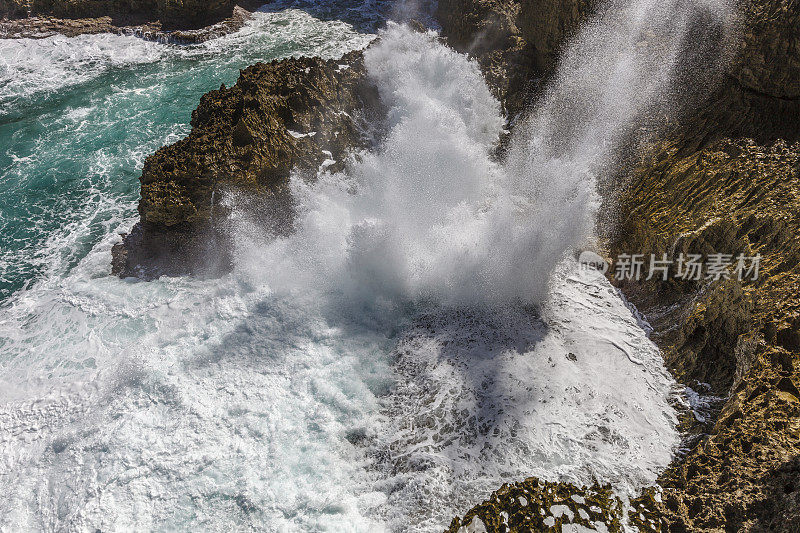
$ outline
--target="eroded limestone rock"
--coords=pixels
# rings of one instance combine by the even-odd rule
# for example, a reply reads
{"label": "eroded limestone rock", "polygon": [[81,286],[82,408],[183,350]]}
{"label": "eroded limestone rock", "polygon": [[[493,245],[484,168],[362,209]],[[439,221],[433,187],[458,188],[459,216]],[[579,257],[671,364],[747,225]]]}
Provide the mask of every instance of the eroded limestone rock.
{"label": "eroded limestone rock", "polygon": [[204,41],[239,29],[253,11],[262,4],[255,0],[0,0],[0,38],[42,38],[57,34],[69,36],[102,33],[134,34],[150,40],[165,41],[177,43],[195,43]]}
{"label": "eroded limestone rock", "polygon": [[361,51],[354,51],[339,59],[295,58],[256,64],[242,71],[235,86],[206,93],[192,114],[190,135],[172,145],[163,147],[145,161],[141,178],[140,223],[114,250],[113,273],[125,276],[153,277],[160,274],[224,269],[227,262],[224,233],[227,211],[220,198],[233,189],[263,196],[266,209],[288,210],[275,215],[274,220],[289,219],[290,200],[281,198],[292,169],[308,172],[311,180],[323,162],[333,171],[342,168],[349,150],[369,143],[361,119],[377,105],[377,90],[366,80]]}

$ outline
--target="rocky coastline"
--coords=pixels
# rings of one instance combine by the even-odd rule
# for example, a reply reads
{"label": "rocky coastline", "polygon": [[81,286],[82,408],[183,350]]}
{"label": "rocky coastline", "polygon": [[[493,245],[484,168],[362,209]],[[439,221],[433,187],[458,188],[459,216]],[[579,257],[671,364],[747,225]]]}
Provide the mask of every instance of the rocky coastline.
{"label": "rocky coastline", "polygon": [[141,179],[140,222],[113,250],[113,272],[118,275],[151,278],[162,274],[209,273],[225,271],[229,265],[226,234],[226,194],[269,196],[271,213],[260,213],[263,222],[278,232],[291,216],[291,200],[285,191],[292,169],[315,176],[321,166],[333,170],[342,168],[349,150],[367,146],[370,141],[366,125],[378,106],[377,91],[366,79],[362,51],[354,51],[337,60],[301,57],[256,64],[242,71],[236,84],[230,88],[222,87],[203,96],[191,119],[192,130],[187,138],[161,149],[146,159]]}
{"label": "rocky coastline", "polygon": [[[654,328],[653,337],[676,379],[722,401],[715,416],[697,430],[688,450],[658,479],[663,491],[656,500],[648,493],[632,503],[632,509],[647,508],[652,520],[631,519],[642,531],[796,531],[800,520],[800,370],[800,218],[800,61],[800,5],[766,0],[753,0],[740,3],[742,35],[720,85],[641,148],[641,158],[620,173],[607,196],[606,208],[618,215],[605,233],[608,257],[624,253],[676,257],[680,253],[705,255],[720,252],[762,257],[759,281],[741,282],[736,279],[686,283],[671,281],[617,282],[626,296],[647,316]],[[521,494],[519,486],[510,485],[454,523],[450,532],[468,524],[465,518],[481,515],[487,531],[517,531],[496,520],[512,512],[499,493]],[[538,42],[523,33],[524,0],[518,12],[517,33],[526,43],[500,49],[499,54],[511,53],[514,60],[536,52],[546,59],[547,41]],[[553,32],[562,27],[562,39],[590,6],[554,1],[566,9],[548,22]],[[456,42],[465,43],[482,28],[455,26]],[[479,51],[479,61],[493,71],[495,51]],[[503,14],[513,11],[507,2],[479,6]],[[520,91],[500,88],[499,95],[514,99]],[[549,64],[530,62],[546,77]],[[450,17],[463,20],[470,17],[450,13]],[[520,104],[506,103],[508,110]]]}
{"label": "rocky coastline", "polygon": [[86,34],[111,33],[134,36],[153,41],[180,44],[195,44],[233,32],[241,28],[255,10],[266,2],[259,0],[226,0],[167,2],[160,0],[137,2],[90,0],[75,0],[68,2],[59,2],[48,0],[36,0],[23,2],[18,0],[0,0],[0,38],[44,38],[59,34],[71,37]]}
{"label": "rocky coastline", "polygon": [[[742,32],[719,84],[699,97],[690,112],[675,117],[646,141],[608,186],[607,209],[617,214],[603,229],[604,252],[611,258],[620,254],[739,253],[763,257],[761,276],[757,281],[722,280],[697,282],[657,281],[617,282],[622,292],[649,318],[668,367],[678,381],[722,399],[713,416],[703,424],[694,424],[691,445],[659,479],[660,491],[648,490],[630,505],[637,511],[624,518],[620,505],[605,487],[583,488],[531,479],[499,487],[490,499],[454,520],[448,532],[563,529],[568,524],[586,526],[601,520],[610,531],[620,531],[625,519],[645,531],[797,531],[800,515],[800,199],[800,6],[796,1],[744,0],[739,6]],[[338,61],[302,58],[255,65],[243,71],[235,86],[206,94],[193,114],[189,137],[148,157],[141,178],[140,223],[113,250],[113,272],[122,276],[154,277],[162,273],[223,271],[229,262],[225,248],[226,203],[218,200],[235,190],[275,199],[273,222],[287,219],[292,207],[285,188],[292,168],[312,176],[321,165],[342,165],[348,150],[370,145],[363,118],[379,112],[375,89],[366,81],[361,52],[353,52]],[[474,55],[512,123],[551,72],[561,46],[593,9],[592,0],[441,0],[438,12],[443,37],[455,48]],[[555,505],[569,508],[547,523],[541,513]]]}

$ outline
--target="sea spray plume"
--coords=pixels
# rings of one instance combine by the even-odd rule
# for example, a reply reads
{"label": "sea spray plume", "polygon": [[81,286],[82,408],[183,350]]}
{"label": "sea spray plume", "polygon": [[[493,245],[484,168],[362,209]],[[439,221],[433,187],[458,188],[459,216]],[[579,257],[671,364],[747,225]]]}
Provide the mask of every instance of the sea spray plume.
{"label": "sea spray plume", "polygon": [[390,22],[379,43],[365,51],[365,64],[388,111],[387,132],[378,149],[360,155],[344,174],[322,174],[315,184],[294,176],[290,187],[299,207],[296,234],[272,242],[268,248],[272,285],[278,288],[316,287],[326,294],[339,293],[358,306],[391,307],[403,302],[432,300],[447,305],[537,304],[545,298],[550,274],[566,253],[587,241],[593,232],[599,199],[596,190],[597,176],[612,162],[615,152],[648,112],[665,109],[674,99],[675,82],[681,73],[696,72],[698,68],[676,68],[681,58],[715,58],[714,54],[690,54],[698,16],[724,27],[732,19],[724,4],[708,4],[703,0],[618,0],[611,3],[581,31],[565,53],[555,77],[527,119],[516,127],[506,161],[501,165],[490,157],[503,125],[499,105],[489,91],[475,62],[441,44],[434,32],[420,33]]}
{"label": "sea spray plume", "polygon": [[524,122],[516,128],[509,152],[505,176],[513,182],[506,186],[533,200],[539,220],[548,220],[553,241],[574,242],[592,227],[598,203],[595,194],[597,178],[607,169],[637,127],[660,125],[666,114],[687,103],[690,93],[715,82],[727,58],[734,31],[734,11],[725,1],[699,0],[612,0],[600,7],[598,14],[584,26],[562,54],[556,73]]}
{"label": "sea spray plume", "polygon": [[273,278],[273,286],[291,288],[318,286],[325,292],[342,292],[348,300],[372,304],[433,300],[445,304],[502,304],[512,302],[538,303],[545,294],[550,270],[574,242],[550,242],[549,221],[535,217],[536,207],[530,199],[504,186],[516,182],[503,176],[505,170],[491,156],[504,122],[499,105],[490,93],[475,62],[441,44],[434,32],[418,33],[393,23],[382,33],[380,43],[364,52],[367,68],[389,110],[386,135],[378,149],[364,154],[344,174],[323,175],[311,185],[295,175],[290,186],[299,206],[296,234],[273,242],[265,254],[272,273],[288,273],[280,279]]}
{"label": "sea spray plume", "polygon": [[270,271],[292,273],[272,283],[277,287],[317,286],[324,292],[341,292],[352,300],[394,302],[432,298],[444,301],[467,301],[481,298],[493,269],[485,232],[492,218],[494,186],[502,169],[489,157],[503,124],[498,102],[491,96],[475,63],[438,42],[436,33],[416,33],[403,26],[392,24],[381,34],[381,42],[364,53],[368,71],[378,87],[382,101],[388,107],[387,132],[378,149],[361,155],[344,174],[322,174],[315,184],[308,184],[298,176],[292,178],[291,188],[298,205],[297,231],[290,238],[274,241],[266,253],[267,261],[281,263]]}

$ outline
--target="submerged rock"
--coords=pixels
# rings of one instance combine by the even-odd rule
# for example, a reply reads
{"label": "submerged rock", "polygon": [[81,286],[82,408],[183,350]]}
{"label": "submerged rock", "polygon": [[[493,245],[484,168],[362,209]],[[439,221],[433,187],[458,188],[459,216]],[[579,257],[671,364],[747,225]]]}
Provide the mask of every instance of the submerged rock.
{"label": "submerged rock", "polygon": [[256,64],[242,71],[235,86],[206,93],[192,114],[190,134],[185,139],[159,150],[145,161],[141,179],[140,224],[113,249],[113,272],[118,275],[152,277],[160,274],[224,270],[228,264],[226,230],[227,208],[221,200],[232,192],[257,194],[263,215],[275,231],[290,223],[291,203],[285,193],[290,173],[294,169],[306,172],[311,180],[321,166],[334,171],[342,168],[350,150],[368,144],[362,120],[377,104],[377,90],[366,80],[362,53],[356,50],[339,59],[295,58]]}

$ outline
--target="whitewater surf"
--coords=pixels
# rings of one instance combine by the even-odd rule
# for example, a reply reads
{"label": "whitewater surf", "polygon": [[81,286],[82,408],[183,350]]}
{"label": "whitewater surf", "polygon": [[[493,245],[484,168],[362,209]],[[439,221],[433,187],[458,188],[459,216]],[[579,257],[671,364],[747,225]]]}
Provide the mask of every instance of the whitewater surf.
{"label": "whitewater surf", "polygon": [[[147,152],[186,133],[186,116],[155,117],[164,107],[137,108],[177,86],[195,98],[210,88],[197,82],[220,68],[296,53],[330,55],[366,45],[374,35],[300,12],[266,13],[240,32],[199,47],[171,47],[120,36],[54,38],[35,47],[37,60],[27,65],[17,48],[30,43],[5,42],[3,86],[4,178],[18,183],[50,176],[52,206],[45,206],[25,192],[3,208],[5,297],[0,320],[0,430],[3,458],[0,467],[0,527],[11,530],[120,530],[437,531],[504,482],[535,475],[545,479],[611,483],[623,497],[652,484],[670,461],[679,441],[673,402],[677,390],[656,348],[603,274],[577,265],[572,252],[591,241],[598,205],[596,179],[643,111],[667,103],[694,3],[638,0],[613,6],[626,17],[599,16],[565,53],[555,80],[513,134],[506,159],[495,156],[505,121],[475,62],[443,45],[434,32],[418,32],[391,22],[365,52],[365,65],[388,111],[383,138],[373,150],[353,155],[344,173],[321,172],[313,183],[293,175],[290,188],[298,206],[294,234],[277,237],[260,228],[234,194],[225,197],[235,231],[232,272],[216,280],[166,276],[154,281],[122,280],[109,275],[110,247],[133,222],[136,172]],[[71,189],[58,189],[64,164],[87,178]],[[115,137],[121,126],[148,116],[153,129]],[[288,17],[294,29],[263,48],[266,33],[286,25],[274,17]],[[37,222],[19,230],[8,225],[23,215]],[[658,48],[638,44],[650,32],[661,38]],[[107,143],[90,150],[85,143],[99,135]],[[304,48],[297,31],[316,37]]]}

